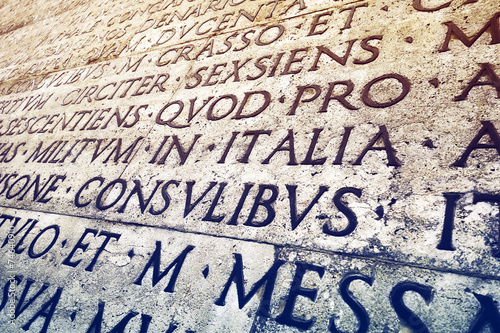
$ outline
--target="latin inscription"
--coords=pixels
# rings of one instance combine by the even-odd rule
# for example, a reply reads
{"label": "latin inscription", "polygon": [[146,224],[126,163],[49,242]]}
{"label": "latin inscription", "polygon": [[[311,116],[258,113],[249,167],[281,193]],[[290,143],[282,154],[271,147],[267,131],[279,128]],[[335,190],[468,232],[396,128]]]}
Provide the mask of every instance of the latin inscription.
{"label": "latin inscription", "polygon": [[[479,285],[475,289],[456,290],[474,284],[474,280],[465,276],[455,276],[455,283],[444,287],[437,284],[437,280],[451,273],[434,273],[422,284],[419,269],[412,268],[416,276],[405,278],[387,267],[365,269],[363,260],[338,256],[329,265],[320,257],[309,258],[309,262],[301,260],[307,253],[278,248],[278,258],[249,258],[238,252],[231,253],[231,246],[221,253],[228,259],[222,268],[203,255],[207,239],[202,237],[196,243],[187,243],[173,250],[168,248],[168,237],[161,240],[148,239],[148,254],[143,257],[143,250],[129,243],[123,247],[122,240],[130,237],[129,228],[120,228],[119,232],[85,227],[69,239],[64,226],[12,215],[2,214],[1,231],[14,230],[13,235],[18,241],[12,248],[17,258],[24,258],[23,263],[49,260],[51,252],[60,253],[61,261],[50,264],[66,274],[97,274],[115,264],[110,258],[120,246],[129,264],[115,267],[125,279],[118,282],[113,277],[103,281],[102,289],[106,290],[108,285],[129,284],[134,291],[179,297],[190,291],[181,285],[185,279],[194,279],[194,284],[212,280],[218,269],[223,271],[223,278],[216,282],[207,301],[210,308],[224,307],[235,308],[236,312],[248,311],[257,318],[259,326],[271,328],[275,325],[306,330],[314,328],[334,332],[345,326],[366,330],[374,324],[395,328],[401,325],[416,329],[428,329],[436,326],[432,321],[433,315],[456,294],[463,298],[448,309],[453,312],[475,309],[469,315],[468,331],[472,332],[488,327],[495,329],[500,316],[495,305],[495,296],[482,293]],[[158,310],[145,311],[136,303],[131,311],[115,317],[106,301],[99,300],[95,294],[88,299],[89,304],[81,304],[70,314],[62,314],[57,310],[71,299],[71,281],[65,279],[61,287],[56,287],[50,282],[37,281],[25,275],[14,275],[3,282],[2,309],[10,307],[12,295],[9,291],[14,285],[22,291],[13,309],[14,317],[23,319],[21,328],[27,332],[36,322],[43,332],[48,332],[55,321],[77,322],[84,327],[83,331],[91,331],[104,326],[115,329],[138,326],[143,333],[160,326],[162,330],[174,332],[180,326],[187,327],[177,319],[165,322]],[[409,291],[416,292],[430,310],[425,316],[418,315],[408,308],[408,300],[402,296]],[[326,296],[335,300],[335,308],[327,315],[318,311],[329,302]],[[382,306],[389,311],[383,320],[373,316],[373,311]],[[353,261],[356,268],[339,270],[337,265],[345,261]],[[84,308],[94,309],[91,317],[82,317]],[[9,238],[5,237],[2,248],[10,246]],[[360,286],[368,295],[360,295]],[[487,282],[497,285],[497,278]],[[300,311],[295,305],[301,299]],[[350,314],[340,314],[346,308]],[[391,292],[381,298],[388,288]],[[81,227],[83,221],[74,220]],[[250,271],[245,264],[255,268]],[[264,268],[257,268],[265,261]]]}
{"label": "latin inscription", "polygon": [[[73,328],[81,332],[122,331],[156,332],[317,330],[333,332],[432,331],[495,332],[500,325],[498,275],[500,254],[498,172],[500,168],[499,104],[500,92],[500,12],[495,0],[409,0],[391,4],[382,1],[244,0],[174,0],[130,2],[74,0],[24,4],[6,3],[0,10],[0,207],[0,251],[4,251],[0,284],[0,328],[38,332]],[[82,295],[82,305],[70,300],[73,295]]]}

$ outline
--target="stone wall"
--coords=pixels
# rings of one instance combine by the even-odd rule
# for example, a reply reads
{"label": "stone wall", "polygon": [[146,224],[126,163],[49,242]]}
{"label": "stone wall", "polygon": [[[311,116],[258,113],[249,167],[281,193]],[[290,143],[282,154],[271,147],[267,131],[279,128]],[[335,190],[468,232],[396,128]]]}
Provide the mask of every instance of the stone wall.
{"label": "stone wall", "polygon": [[499,176],[500,168],[500,5],[498,0],[219,0],[109,1],[71,0],[4,1],[0,6],[0,332],[500,332],[500,267]]}

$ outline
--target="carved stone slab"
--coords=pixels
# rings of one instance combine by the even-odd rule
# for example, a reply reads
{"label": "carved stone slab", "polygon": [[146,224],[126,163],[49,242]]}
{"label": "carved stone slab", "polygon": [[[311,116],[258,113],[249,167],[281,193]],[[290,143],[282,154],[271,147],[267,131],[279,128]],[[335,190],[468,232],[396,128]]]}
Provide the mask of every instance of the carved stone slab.
{"label": "carved stone slab", "polygon": [[0,330],[8,332],[280,332],[289,331],[352,332],[497,332],[500,325],[499,303],[500,242],[499,222],[500,118],[500,8],[497,0],[415,0],[393,1],[295,0],[33,1],[23,3],[7,0],[0,7]]}

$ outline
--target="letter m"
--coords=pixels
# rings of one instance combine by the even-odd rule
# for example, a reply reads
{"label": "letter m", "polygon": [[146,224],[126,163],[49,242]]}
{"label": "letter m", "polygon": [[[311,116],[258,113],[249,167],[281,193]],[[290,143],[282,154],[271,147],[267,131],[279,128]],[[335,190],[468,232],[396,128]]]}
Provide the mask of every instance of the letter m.
{"label": "letter m", "polygon": [[55,149],[54,150],[56,149],[60,142],[59,141],[55,141],[53,142],[47,147],[42,151],[43,141],[41,141],[38,146],[35,150],[25,162],[25,163],[29,163],[32,158],[33,163],[34,162],[42,163],[43,159],[48,155],[47,160],[46,159],[44,163],[46,163],[48,159],[51,155],[53,151],[51,153],[50,151],[53,147],[56,143],[57,144]]}
{"label": "letter m", "polygon": [[261,279],[254,284],[248,294],[245,295],[243,268],[243,263],[241,254],[234,253],[235,259],[236,261],[233,267],[233,270],[218,300],[214,303],[219,306],[224,306],[226,297],[233,281],[235,282],[237,291],[239,307],[241,309],[245,306],[256,293],[264,284],[266,285],[264,291],[259,307],[257,315],[266,317],[270,317],[269,313],[272,294],[277,276],[277,272],[280,266],[284,264],[284,261],[276,260],[273,265]]}
{"label": "letter m", "polygon": [[452,35],[459,39],[462,43],[468,47],[471,47],[481,35],[483,35],[489,28],[492,39],[490,45],[492,45],[500,43],[500,27],[499,22],[500,12],[496,12],[493,16],[485,25],[476,35],[469,38],[460,28],[451,21],[446,22],[442,23],[448,27],[447,33],[444,41],[442,45],[438,51],[441,52],[450,51],[449,45]]}
{"label": "letter m", "polygon": [[152,283],[153,287],[168,274],[171,269],[174,268],[169,282],[167,286],[163,291],[173,293],[176,281],[186,257],[188,253],[194,249],[194,246],[188,245],[182,252],[163,272],[160,272],[161,254],[161,241],[156,241],[156,248],[148,263],[146,265],[139,278],[133,283],[137,285],[141,285],[142,281],[150,267],[153,266]]}
{"label": "letter m", "polygon": [[132,60],[131,57],[128,57],[128,59],[124,66],[123,67],[117,74],[120,74],[124,69],[126,73],[127,72],[131,70],[134,72],[137,70],[143,60],[147,55],[147,54],[138,59],[134,64],[131,64]]}
{"label": "letter m", "polygon": [[122,144],[122,140],[123,139],[119,138],[115,147],[113,150],[103,162],[103,163],[107,163],[110,159],[112,156],[114,152],[116,154],[115,155],[113,159],[116,164],[120,159],[122,157],[126,154],[128,155],[125,158],[122,162],[125,163],[129,163],[129,159],[131,158],[134,151],[137,145],[144,137],[139,137],[126,149],[122,152],[121,151]]}

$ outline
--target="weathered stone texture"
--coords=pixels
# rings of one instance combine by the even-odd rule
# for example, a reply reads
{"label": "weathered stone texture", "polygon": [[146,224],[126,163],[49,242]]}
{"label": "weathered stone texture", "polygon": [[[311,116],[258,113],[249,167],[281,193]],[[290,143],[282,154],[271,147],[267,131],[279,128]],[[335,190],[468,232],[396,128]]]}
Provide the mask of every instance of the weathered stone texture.
{"label": "weathered stone texture", "polygon": [[471,0],[337,1],[295,0],[33,1],[25,3],[6,0],[0,6],[0,330],[7,332],[280,332],[311,331],[326,332],[499,332],[500,230],[499,220],[500,120],[500,8],[498,0]]}

